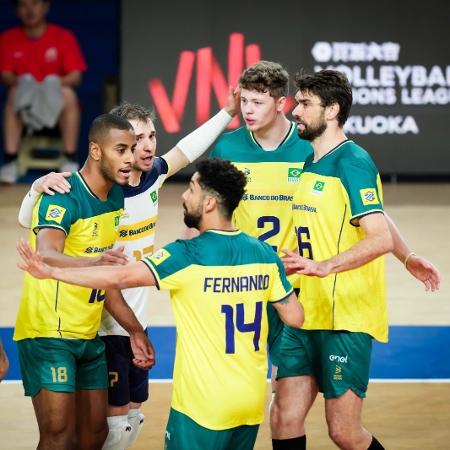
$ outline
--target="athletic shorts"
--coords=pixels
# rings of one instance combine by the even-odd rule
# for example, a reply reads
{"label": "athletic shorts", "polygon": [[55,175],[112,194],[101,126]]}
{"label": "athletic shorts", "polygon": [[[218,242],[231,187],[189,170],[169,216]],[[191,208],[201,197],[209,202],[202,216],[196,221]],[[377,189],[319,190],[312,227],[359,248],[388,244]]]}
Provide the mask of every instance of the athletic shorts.
{"label": "athletic shorts", "polygon": [[43,387],[49,391],[73,393],[77,390],[88,390],[107,389],[108,383],[104,345],[100,338],[97,337],[91,340],[55,338],[34,338],[17,341],[18,353],[24,387],[26,396],[36,396]]}
{"label": "athletic shorts", "polygon": [[128,336],[114,335],[101,336],[105,346],[105,351],[109,376],[108,399],[108,403],[113,406],[122,406],[126,405],[130,402],[141,403],[147,400],[149,395],[148,384],[148,377],[149,371],[137,367],[132,363],[133,356],[130,343],[130,339]]}
{"label": "athletic shorts", "polygon": [[245,425],[223,430],[212,430],[201,426],[186,415],[171,408],[167,426],[165,433],[165,450],[252,450],[256,441],[259,425]]}
{"label": "athletic shorts", "polygon": [[368,387],[372,342],[371,336],[365,333],[344,331],[318,330],[303,330],[286,326],[283,331],[282,342],[280,350],[280,362],[277,379],[288,377],[307,375],[314,377],[319,387],[319,391],[323,392],[325,399],[337,398],[350,389],[359,397],[364,398]]}
{"label": "athletic shorts", "polygon": [[[275,366],[279,365],[280,350],[284,325],[283,321],[280,318],[277,311],[271,303],[268,303],[267,306],[268,328],[268,340],[267,342],[270,362]],[[299,289],[295,288],[294,291],[298,297],[299,293]]]}

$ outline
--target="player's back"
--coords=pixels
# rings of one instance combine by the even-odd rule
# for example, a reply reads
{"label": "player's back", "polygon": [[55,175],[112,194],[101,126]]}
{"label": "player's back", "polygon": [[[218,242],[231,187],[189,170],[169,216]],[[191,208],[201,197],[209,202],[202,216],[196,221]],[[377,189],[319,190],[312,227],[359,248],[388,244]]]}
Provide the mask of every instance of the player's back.
{"label": "player's back", "polygon": [[170,289],[177,331],[177,350],[174,374],[174,391],[172,407],[190,417],[201,425],[211,429],[224,429],[246,424],[256,424],[262,422],[266,384],[267,362],[266,348],[267,334],[266,303],[283,299],[292,289],[286,279],[279,259],[269,246],[239,231],[228,231],[210,230],[189,241],[176,241],[146,260],[162,289]]}

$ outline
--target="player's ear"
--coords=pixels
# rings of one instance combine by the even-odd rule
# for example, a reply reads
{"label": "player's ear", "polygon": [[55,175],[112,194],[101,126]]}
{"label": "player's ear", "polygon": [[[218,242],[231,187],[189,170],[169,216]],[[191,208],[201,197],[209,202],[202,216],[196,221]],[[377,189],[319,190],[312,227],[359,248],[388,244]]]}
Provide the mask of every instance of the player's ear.
{"label": "player's ear", "polygon": [[277,110],[278,112],[282,112],[284,110],[286,102],[286,98],[284,95],[276,100],[277,106]]}
{"label": "player's ear", "polygon": [[89,141],[89,153],[90,157],[96,161],[99,161],[101,158],[101,150],[100,146],[96,143],[91,141],[90,143]]}
{"label": "player's ear", "polygon": [[215,209],[217,205],[217,199],[213,196],[208,195],[208,196],[205,197],[204,210],[205,213],[208,213]]}
{"label": "player's ear", "polygon": [[326,107],[325,114],[326,119],[328,120],[332,120],[336,119],[339,113],[340,109],[340,107],[338,103],[336,102]]}

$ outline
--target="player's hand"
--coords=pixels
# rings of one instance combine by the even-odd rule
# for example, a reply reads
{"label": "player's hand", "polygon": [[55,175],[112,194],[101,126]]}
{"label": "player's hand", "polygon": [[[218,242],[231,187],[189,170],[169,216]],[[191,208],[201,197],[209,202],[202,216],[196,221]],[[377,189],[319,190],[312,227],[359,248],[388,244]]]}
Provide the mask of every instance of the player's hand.
{"label": "player's hand", "polygon": [[9,361],[3,347],[1,340],[0,341],[0,382],[3,380],[7,373],[9,368]]}
{"label": "player's hand", "polygon": [[407,270],[417,279],[422,282],[425,286],[426,291],[435,292],[433,291],[439,290],[440,284],[440,274],[437,268],[430,262],[424,258],[418,255],[413,255],[408,258],[406,266]]}
{"label": "player's hand", "polygon": [[65,179],[72,174],[69,172],[63,172],[61,173],[51,172],[44,176],[37,179],[32,185],[32,189],[38,193],[45,193],[49,195],[53,195],[57,192],[63,194],[70,192],[71,187],[70,183]]}
{"label": "player's hand", "polygon": [[95,260],[94,265],[126,265],[128,262],[128,258],[124,251],[124,247],[123,245],[113,250],[108,250],[103,253]]}
{"label": "player's hand", "polygon": [[146,370],[150,369],[154,366],[155,362],[155,352],[153,346],[144,330],[130,334],[130,342],[134,358],[133,359],[133,364],[138,367]]}
{"label": "player's hand", "polygon": [[21,270],[29,272],[33,277],[40,279],[45,279],[52,278],[52,268],[45,263],[41,255],[37,252],[32,249],[28,242],[22,239],[17,243],[16,247],[19,254],[22,259],[17,265]]}
{"label": "player's hand", "polygon": [[282,259],[283,264],[288,275],[295,273],[311,276],[326,277],[330,272],[328,266],[325,262],[318,262],[302,257],[298,253],[284,249],[281,250],[285,255]]}
{"label": "player's hand", "polygon": [[229,86],[228,88],[228,92],[227,103],[224,108],[227,113],[231,116],[233,117],[240,112],[240,88],[238,87],[234,88],[233,86]]}

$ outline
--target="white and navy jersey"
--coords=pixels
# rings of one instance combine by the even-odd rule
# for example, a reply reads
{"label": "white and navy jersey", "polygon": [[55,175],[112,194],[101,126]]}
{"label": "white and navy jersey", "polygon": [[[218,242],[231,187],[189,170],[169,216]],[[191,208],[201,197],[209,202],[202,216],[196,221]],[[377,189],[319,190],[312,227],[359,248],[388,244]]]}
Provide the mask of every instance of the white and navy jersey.
{"label": "white and navy jersey", "polygon": [[[119,223],[119,237],[115,245],[116,248],[122,245],[125,246],[125,252],[132,262],[138,261],[153,253],[158,210],[159,190],[167,177],[168,169],[168,163],[162,158],[156,158],[150,171],[142,174],[139,186],[124,186],[125,207]],[[144,328],[148,327],[149,303],[149,293],[150,287],[137,287],[121,290],[124,298]],[[104,308],[99,335],[123,335],[128,336],[128,334]]]}

